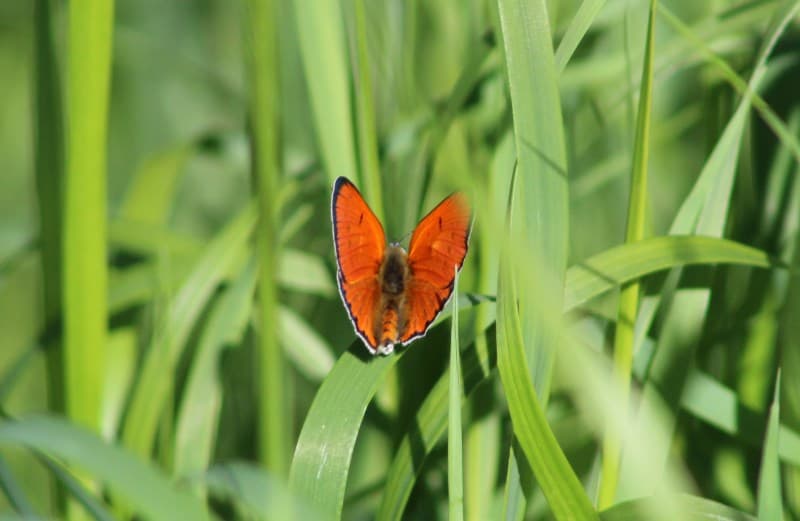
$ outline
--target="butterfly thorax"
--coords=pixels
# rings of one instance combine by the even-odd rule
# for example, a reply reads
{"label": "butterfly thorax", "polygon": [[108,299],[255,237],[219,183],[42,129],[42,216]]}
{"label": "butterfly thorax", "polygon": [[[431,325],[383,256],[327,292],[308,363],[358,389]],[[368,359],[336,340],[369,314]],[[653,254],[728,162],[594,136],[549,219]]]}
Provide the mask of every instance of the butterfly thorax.
{"label": "butterfly thorax", "polygon": [[386,250],[379,274],[381,289],[384,294],[390,296],[398,296],[403,293],[408,275],[407,257],[406,253],[402,247],[394,245],[390,245]]}
{"label": "butterfly thorax", "polygon": [[377,320],[375,320],[376,330],[376,337],[379,341],[379,345],[388,346],[396,343],[404,327],[407,312],[405,298],[405,292],[409,279],[409,272],[406,252],[402,247],[393,244],[387,247],[378,274],[381,291],[381,297]]}

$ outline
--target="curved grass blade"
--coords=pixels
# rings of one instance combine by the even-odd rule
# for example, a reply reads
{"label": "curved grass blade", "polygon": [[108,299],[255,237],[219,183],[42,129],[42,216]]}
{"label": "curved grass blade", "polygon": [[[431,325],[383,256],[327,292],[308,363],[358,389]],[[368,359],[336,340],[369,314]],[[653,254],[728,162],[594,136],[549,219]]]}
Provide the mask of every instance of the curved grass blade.
{"label": "curved grass blade", "polygon": [[780,267],[767,254],[760,250],[731,240],[699,236],[667,236],[648,239],[612,248],[574,266],[568,270],[565,294],[564,309],[568,311],[605,292],[628,281],[659,271],[682,265],[709,264],[738,264],[761,268]]}
{"label": "curved grass blade", "polygon": [[[295,494],[310,501],[316,510],[325,516],[321,519],[340,519],[352,454],[361,426],[366,408],[389,372],[404,354],[405,350],[401,350],[394,355],[385,357],[374,357],[368,354],[361,340],[356,340],[338,360],[319,388],[305,420],[296,446],[289,479],[290,487]],[[448,381],[446,376],[437,383],[444,405],[442,429],[446,428],[447,395]],[[464,364],[464,368],[472,368],[468,374],[480,374],[480,363],[476,357],[469,357]],[[475,385],[465,375],[465,386]]]}
{"label": "curved grass blade", "polygon": [[206,469],[211,460],[222,400],[222,391],[218,373],[219,357],[233,331],[240,333],[248,322],[251,312],[256,282],[256,265],[252,260],[235,281],[216,302],[202,333],[194,355],[176,417],[172,467],[176,475],[185,475]]}
{"label": "curved grass blade", "polygon": [[37,416],[18,420],[5,420],[0,423],[0,445],[12,447],[23,447],[42,452],[76,466],[94,478],[107,485],[114,495],[124,499],[130,507],[148,519],[159,520],[190,519],[202,520],[207,518],[205,510],[197,499],[176,488],[174,484],[159,471],[149,466],[129,452],[117,446],[108,444],[91,432],[52,417]]}
{"label": "curved grass blade", "polygon": [[2,489],[11,507],[23,516],[32,517],[36,516],[34,508],[27,497],[24,491],[13,475],[4,458],[0,454],[0,489]]}
{"label": "curved grass blade", "polygon": [[572,469],[548,424],[530,377],[522,339],[520,320],[517,310],[516,290],[508,264],[508,255],[504,255],[500,270],[498,309],[497,364],[507,400],[515,435],[556,519],[561,520],[594,520],[597,516],[579,480]]}
{"label": "curved grass blade", "polygon": [[351,458],[366,408],[388,372],[397,362],[402,354],[384,357],[372,357],[358,338],[339,359],[320,387],[305,419],[295,450],[289,477],[290,488],[298,496],[308,501],[321,515],[320,519],[340,519]]}
{"label": "curved grass blade", "polygon": [[71,499],[76,503],[81,505],[85,511],[97,521],[114,521],[114,517],[100,500],[93,495],[79,482],[77,478],[60,464],[54,461],[50,458],[37,451],[37,456],[40,462],[52,472],[55,477],[61,484],[66,492],[71,495]]}
{"label": "curved grass blade", "polygon": [[163,329],[157,333],[146,356],[142,370],[133,392],[122,435],[123,443],[140,455],[149,455],[154,439],[158,420],[174,378],[174,369],[196,320],[214,290],[233,265],[242,258],[247,248],[246,241],[255,223],[255,207],[249,204],[209,245],[170,304],[170,311]]}

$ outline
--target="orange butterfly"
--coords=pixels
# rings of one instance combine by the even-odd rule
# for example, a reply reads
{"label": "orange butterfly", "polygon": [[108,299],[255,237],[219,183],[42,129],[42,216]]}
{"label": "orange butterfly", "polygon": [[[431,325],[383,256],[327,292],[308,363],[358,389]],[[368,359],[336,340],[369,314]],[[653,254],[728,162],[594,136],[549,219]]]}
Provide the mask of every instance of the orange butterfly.
{"label": "orange butterfly", "polygon": [[397,342],[405,345],[422,336],[446,303],[452,292],[456,268],[460,269],[467,251],[470,223],[470,210],[463,195],[456,192],[445,199],[419,222],[411,237],[408,254],[398,243],[387,244],[383,227],[353,184],[347,178],[339,177],[334,183],[332,199],[333,234],[338,268],[338,282],[340,293],[356,332],[372,354],[390,354]]}

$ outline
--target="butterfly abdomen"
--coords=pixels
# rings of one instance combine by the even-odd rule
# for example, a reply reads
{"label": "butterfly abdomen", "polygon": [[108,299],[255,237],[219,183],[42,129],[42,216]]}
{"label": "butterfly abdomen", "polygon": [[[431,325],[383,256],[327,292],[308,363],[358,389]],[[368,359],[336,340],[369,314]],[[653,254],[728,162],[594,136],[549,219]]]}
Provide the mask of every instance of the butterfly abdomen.
{"label": "butterfly abdomen", "polygon": [[379,336],[380,341],[380,345],[391,345],[397,342],[398,335],[398,327],[399,319],[397,305],[391,301],[384,311],[381,326],[381,332]]}

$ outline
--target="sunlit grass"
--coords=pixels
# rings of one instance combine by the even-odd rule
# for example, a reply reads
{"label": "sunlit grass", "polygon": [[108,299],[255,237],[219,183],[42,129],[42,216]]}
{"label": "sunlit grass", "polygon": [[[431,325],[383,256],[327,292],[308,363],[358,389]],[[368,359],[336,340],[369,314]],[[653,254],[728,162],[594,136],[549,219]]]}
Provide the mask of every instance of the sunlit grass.
{"label": "sunlit grass", "polygon": [[[800,231],[800,113],[796,93],[800,56],[797,2],[556,2],[514,0],[418,3],[249,1],[205,8],[165,2],[156,13],[128,0],[110,2],[39,0],[4,10],[10,30],[0,46],[0,170],[0,208],[5,226],[0,233],[0,517],[182,519],[529,519],[800,520],[800,356],[798,258]],[[474,220],[468,254],[451,303],[425,337],[387,357],[372,357],[355,334],[337,294],[329,214],[331,181],[342,174],[356,182],[393,241],[406,242],[415,222],[448,193],[461,189],[472,201]],[[17,51],[34,40],[35,53]]]}

